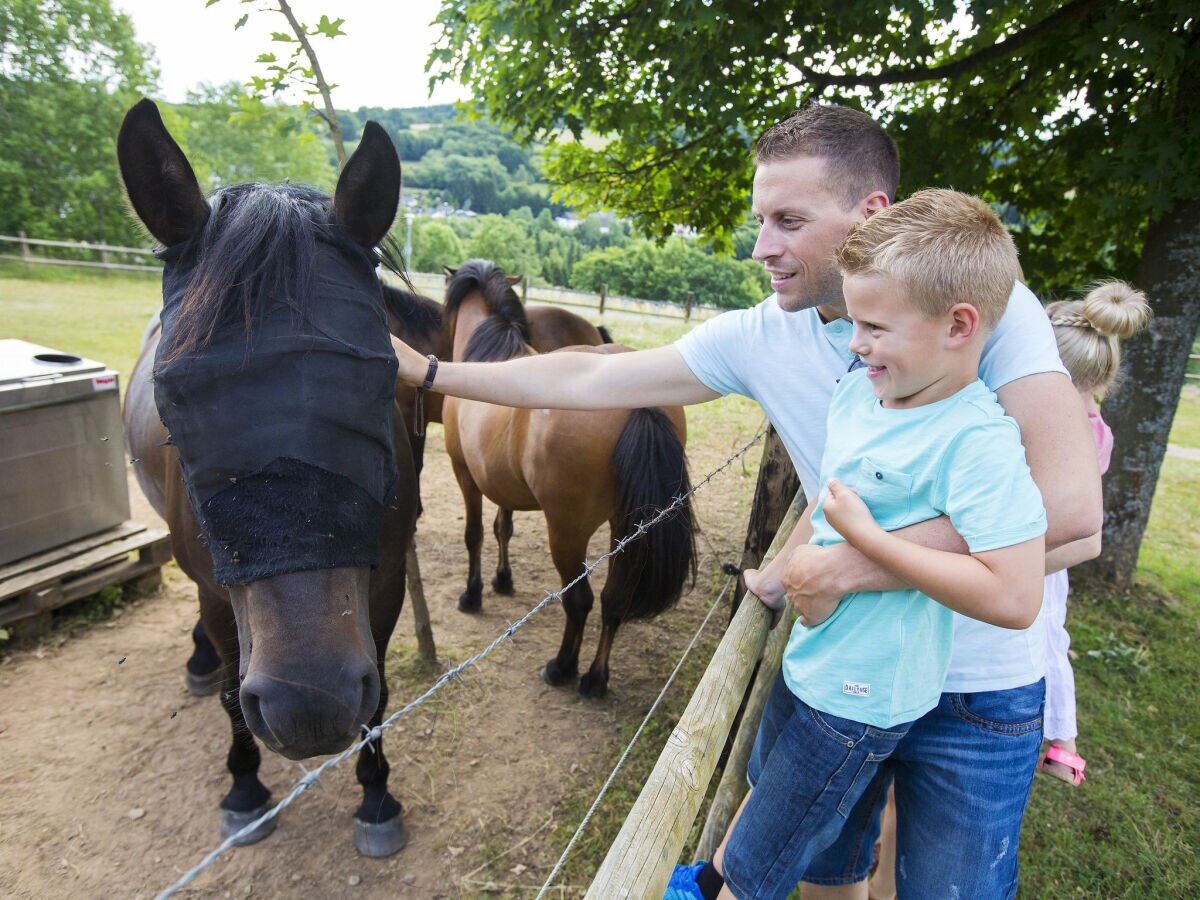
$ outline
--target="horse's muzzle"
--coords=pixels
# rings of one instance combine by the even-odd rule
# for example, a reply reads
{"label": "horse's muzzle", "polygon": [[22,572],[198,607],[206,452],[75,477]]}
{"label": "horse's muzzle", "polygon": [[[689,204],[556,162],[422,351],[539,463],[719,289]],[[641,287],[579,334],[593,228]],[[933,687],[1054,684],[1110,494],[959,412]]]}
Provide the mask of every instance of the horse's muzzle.
{"label": "horse's muzzle", "polygon": [[340,752],[360,734],[379,708],[380,684],[376,655],[369,624],[368,589],[369,570],[356,568],[294,573],[230,589],[239,632],[242,711],[250,731],[274,751],[293,759]]}

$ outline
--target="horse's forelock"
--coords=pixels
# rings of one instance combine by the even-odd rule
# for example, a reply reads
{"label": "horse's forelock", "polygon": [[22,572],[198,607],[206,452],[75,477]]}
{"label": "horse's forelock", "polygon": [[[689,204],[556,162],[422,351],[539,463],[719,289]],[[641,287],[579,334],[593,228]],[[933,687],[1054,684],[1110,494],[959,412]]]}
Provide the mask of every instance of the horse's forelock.
{"label": "horse's forelock", "polygon": [[180,309],[181,327],[177,330],[178,338],[168,358],[175,357],[207,341],[221,322],[233,314],[242,318],[249,333],[266,297],[285,297],[303,307],[311,293],[317,236],[336,242],[343,240],[332,226],[332,206],[329,196],[307,185],[291,184],[272,186],[248,182],[217,190],[210,198],[211,215],[197,238],[196,261]]}
{"label": "horse's forelock", "polygon": [[445,311],[446,320],[450,321],[457,313],[459,307],[465,298],[477,289],[483,297],[490,316],[498,317],[518,329],[524,342],[529,343],[529,329],[524,306],[508,281],[503,270],[492,261],[473,259],[462,264],[451,278],[447,288]]}

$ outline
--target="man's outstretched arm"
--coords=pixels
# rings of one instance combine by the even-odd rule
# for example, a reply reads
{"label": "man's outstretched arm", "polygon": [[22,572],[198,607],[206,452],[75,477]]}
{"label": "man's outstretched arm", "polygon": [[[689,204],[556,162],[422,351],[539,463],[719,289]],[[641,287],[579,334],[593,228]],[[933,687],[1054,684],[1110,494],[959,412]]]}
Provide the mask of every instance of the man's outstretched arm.
{"label": "man's outstretched arm", "polygon": [[[521,408],[604,409],[696,404],[720,397],[697,379],[673,345],[646,350],[616,353],[576,352],[554,352],[500,362],[462,363],[439,362],[432,389],[443,394]],[[429,368],[429,359],[393,336],[391,341],[399,361],[399,381],[412,386],[421,386]]]}

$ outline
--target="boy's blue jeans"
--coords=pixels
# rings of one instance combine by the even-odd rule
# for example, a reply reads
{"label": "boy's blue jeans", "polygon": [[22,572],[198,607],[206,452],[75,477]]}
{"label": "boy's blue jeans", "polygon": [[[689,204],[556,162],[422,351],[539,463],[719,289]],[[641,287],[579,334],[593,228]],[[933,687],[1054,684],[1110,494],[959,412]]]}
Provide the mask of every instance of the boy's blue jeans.
{"label": "boy's blue jeans", "polygon": [[754,788],[724,851],[722,871],[726,883],[738,898],[785,898],[800,880],[814,856],[837,838],[860,797],[875,779],[880,765],[890,755],[909,727],[907,723],[885,730],[814,710],[791,693],[780,676],[771,690],[763,720],[768,736],[761,727],[752,757]]}
{"label": "boy's blue jeans", "polygon": [[[894,775],[896,782],[898,814],[897,890],[900,898],[973,897],[994,900],[1015,897],[1018,880],[1017,851],[1021,825],[1041,744],[1044,680],[1003,691],[942,694],[939,706],[916,721],[846,819],[836,841],[814,857],[802,881],[830,885],[858,883],[867,877],[879,831],[879,813]],[[779,728],[771,721],[780,711],[768,702],[748,770],[749,783],[756,784],[762,763]],[[780,678],[774,689],[787,689]]]}

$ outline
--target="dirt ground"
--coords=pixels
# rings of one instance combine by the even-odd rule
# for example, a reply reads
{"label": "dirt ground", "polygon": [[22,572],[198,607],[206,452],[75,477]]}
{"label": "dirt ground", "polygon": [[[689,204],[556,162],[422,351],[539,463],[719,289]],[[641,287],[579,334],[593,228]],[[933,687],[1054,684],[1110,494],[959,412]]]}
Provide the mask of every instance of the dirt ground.
{"label": "dirt ground", "polygon": [[[179,894],[183,897],[384,898],[532,897],[566,846],[555,834],[566,798],[598,790],[724,581],[713,573],[740,553],[761,447],[756,446],[696,495],[701,570],[693,591],[658,621],[631,625],[616,638],[609,695],[601,701],[585,701],[573,688],[549,688],[537,676],[561,638],[562,612],[551,604],[514,638],[429,702],[399,720],[385,738],[393,792],[404,805],[410,843],[389,860],[362,859],[352,845],[352,814],[361,797],[351,760],[340,764],[282,813],[277,831],[258,845],[229,851]],[[182,679],[196,610],[194,586],[171,564],[159,591],[125,606],[118,617],[71,634],[53,633],[35,646],[4,650],[0,669],[0,896],[28,898],[151,897],[170,886],[219,844],[218,804],[229,785],[224,763],[230,726],[215,697],[189,697]],[[440,660],[456,663],[479,651],[559,584],[545,549],[545,525],[539,513],[517,513],[512,555],[517,594],[502,598],[485,589],[483,614],[469,617],[453,608],[465,580],[461,503],[441,441],[440,427],[432,427],[424,479],[426,511],[418,530],[418,552]],[[694,483],[747,443],[761,423],[760,413],[744,401],[727,400],[689,411],[689,459]],[[437,676],[420,671],[407,605],[389,649],[391,712],[423,693]],[[280,800],[303,774],[298,764],[265,752],[261,777]],[[131,478],[135,520],[152,516]],[[606,550],[606,528],[592,540],[592,559]],[[578,896],[585,883],[553,889],[551,896]],[[589,663],[596,627],[592,621],[581,665]],[[488,531],[484,564],[494,565],[494,544]],[[718,613],[708,649],[726,618]],[[603,567],[592,577],[598,599]]]}

